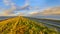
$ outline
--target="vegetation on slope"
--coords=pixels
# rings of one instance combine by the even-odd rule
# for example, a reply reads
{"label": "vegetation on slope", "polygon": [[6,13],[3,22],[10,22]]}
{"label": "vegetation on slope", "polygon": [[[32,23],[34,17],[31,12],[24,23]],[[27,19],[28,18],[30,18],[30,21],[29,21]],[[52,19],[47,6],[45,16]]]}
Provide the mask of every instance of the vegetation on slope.
{"label": "vegetation on slope", "polygon": [[0,23],[0,34],[58,34],[57,30],[49,28],[48,28],[42,24],[40,23],[38,23],[34,21],[32,21],[27,18],[26,18],[19,16],[20,17],[11,18],[7,20],[5,20],[1,22]]}

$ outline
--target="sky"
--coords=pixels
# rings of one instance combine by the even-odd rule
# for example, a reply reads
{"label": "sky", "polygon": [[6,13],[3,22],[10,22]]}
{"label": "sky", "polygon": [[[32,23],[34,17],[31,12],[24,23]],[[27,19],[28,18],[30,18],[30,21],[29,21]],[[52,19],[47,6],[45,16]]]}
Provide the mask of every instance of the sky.
{"label": "sky", "polygon": [[32,12],[37,12],[42,10],[43,9],[51,7],[60,6],[60,0],[0,0],[0,16],[9,16],[22,15],[27,15]]}

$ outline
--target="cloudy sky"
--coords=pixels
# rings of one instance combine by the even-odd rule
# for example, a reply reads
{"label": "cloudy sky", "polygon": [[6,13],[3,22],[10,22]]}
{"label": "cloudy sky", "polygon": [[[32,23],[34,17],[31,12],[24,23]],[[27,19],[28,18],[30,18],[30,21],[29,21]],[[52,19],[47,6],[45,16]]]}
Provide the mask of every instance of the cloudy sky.
{"label": "cloudy sky", "polygon": [[0,16],[9,16],[22,15],[27,15],[32,12],[37,12],[42,10],[43,9],[56,6],[60,6],[60,0],[0,0]]}

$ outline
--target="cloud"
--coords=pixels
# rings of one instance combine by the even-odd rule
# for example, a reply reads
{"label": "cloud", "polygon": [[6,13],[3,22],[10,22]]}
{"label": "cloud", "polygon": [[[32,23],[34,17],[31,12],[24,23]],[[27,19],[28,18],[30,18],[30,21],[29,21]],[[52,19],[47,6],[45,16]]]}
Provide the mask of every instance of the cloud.
{"label": "cloud", "polygon": [[[18,11],[23,10],[30,10],[31,8],[29,5],[28,1],[30,0],[25,0],[25,2],[24,6],[18,6],[13,2],[11,1],[13,0],[3,0],[4,4],[8,6],[10,6],[10,8],[3,11],[2,15],[7,15],[5,16],[10,15],[11,15],[18,13]],[[15,12],[16,10],[16,13]],[[22,14],[21,13],[21,15],[22,15]]]}
{"label": "cloud", "polygon": [[[24,6],[18,6],[13,2],[11,1],[13,0],[4,0],[2,1],[6,4],[4,5],[10,6],[10,8],[3,11],[2,15],[7,16],[8,15],[12,15],[16,14],[17,12],[17,16],[19,14],[20,16],[20,14],[23,15],[26,13],[22,13],[18,14],[20,13],[17,11],[24,10],[30,10],[34,7],[31,7],[29,4],[29,0],[25,0],[25,2]],[[36,9],[38,9],[38,7],[34,8]],[[16,10],[16,13],[15,12]]]}
{"label": "cloud", "polygon": [[3,0],[4,4],[8,6],[9,4],[10,6],[11,1],[9,0]]}
{"label": "cloud", "polygon": [[60,15],[60,7],[51,7],[53,8],[48,8],[40,12],[36,11],[37,12],[31,12],[30,15],[33,16],[38,16],[36,15],[40,16],[44,16],[55,15]]}
{"label": "cloud", "polygon": [[17,11],[14,12],[9,9],[10,10],[3,10],[5,11],[1,13],[0,16],[14,16],[21,15],[19,16],[26,15],[24,13],[20,12],[15,12]]}
{"label": "cloud", "polygon": [[40,10],[36,10],[29,12],[29,15],[36,15],[40,13]]}
{"label": "cloud", "polygon": [[24,16],[25,14],[20,12],[19,13],[11,14],[7,16],[18,16],[16,15],[20,16]]}
{"label": "cloud", "polygon": [[37,14],[39,12],[35,11],[37,12],[31,12],[28,14],[34,15],[32,14]]}
{"label": "cloud", "polygon": [[10,8],[3,11],[3,15],[8,15],[13,14],[16,9],[15,3],[14,3],[10,0],[3,0],[3,1],[5,5],[10,6]]}

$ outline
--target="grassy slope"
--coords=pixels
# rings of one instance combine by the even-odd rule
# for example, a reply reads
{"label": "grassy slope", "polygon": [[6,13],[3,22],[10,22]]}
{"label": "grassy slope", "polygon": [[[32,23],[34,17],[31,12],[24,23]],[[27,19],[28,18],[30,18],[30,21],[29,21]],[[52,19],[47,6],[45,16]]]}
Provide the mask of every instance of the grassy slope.
{"label": "grassy slope", "polygon": [[5,20],[1,22],[0,23],[0,34],[57,34],[59,33],[55,30],[50,28],[48,28],[42,24],[40,23],[38,23],[34,21],[29,20],[28,18],[24,18],[20,16],[19,17],[11,18],[7,20]]}

